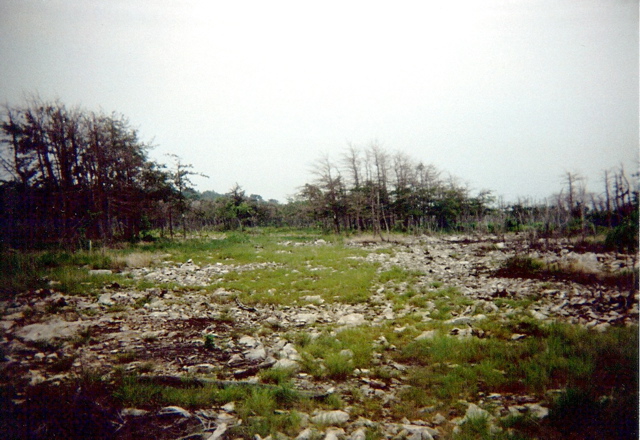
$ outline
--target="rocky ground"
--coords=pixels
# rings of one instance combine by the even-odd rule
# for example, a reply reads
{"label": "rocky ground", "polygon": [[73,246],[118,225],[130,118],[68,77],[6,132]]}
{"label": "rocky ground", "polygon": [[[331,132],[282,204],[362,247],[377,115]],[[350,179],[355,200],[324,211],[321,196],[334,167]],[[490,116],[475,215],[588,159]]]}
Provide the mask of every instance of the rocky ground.
{"label": "rocky ground", "polygon": [[[385,299],[390,290],[399,295],[408,285],[376,285],[370,302],[359,304],[328,303],[319,295],[307,295],[296,306],[245,305],[219,280],[228,272],[267,270],[278,266],[270,262],[241,265],[212,264],[203,267],[189,261],[129,270],[121,275],[160,284],[169,282],[185,286],[208,286],[215,283],[217,289],[173,291],[155,287],[133,291],[115,282],[105,286],[98,297],[67,296],[50,289],[22,294],[1,304],[2,378],[12,382],[18,390],[5,414],[13,414],[23,423],[28,423],[28,409],[20,394],[24,387],[44,385],[54,389],[86,370],[108,373],[119,365],[123,370],[163,377],[214,377],[219,381],[257,382],[257,373],[274,366],[296,368],[300,357],[293,341],[286,336],[301,329],[312,336],[328,328],[369,325],[376,326],[419,311],[429,320],[430,305],[417,310],[415,306],[393,307]],[[421,273],[417,283],[438,283],[458,288],[473,304],[451,318],[451,334],[460,337],[477,337],[474,324],[485,319],[496,319],[514,312],[509,305],[496,306],[496,298],[533,298],[525,313],[540,321],[565,321],[602,331],[613,325],[638,324],[638,292],[565,280],[555,281],[494,276],[497,268],[508,258],[522,252],[545,261],[580,268],[583,273],[610,274],[633,267],[631,256],[608,253],[577,252],[565,243],[530,250],[518,237],[419,236],[399,243],[355,240],[349,245],[370,251],[362,260],[379,263],[381,271],[396,266]],[[543,418],[549,411],[534,396],[491,395],[466,404],[466,413],[452,416],[427,407],[421,420],[370,420],[363,416],[353,417],[349,407],[306,414],[307,420],[297,438],[301,440],[313,438],[365,440],[367,430],[373,427],[384,437],[422,440],[447,437],[465,419],[482,413],[485,401],[494,400],[498,415],[525,411]],[[156,411],[128,408],[116,411],[104,405],[99,407],[104,422],[122,438],[203,438],[214,440],[228,435],[228,428],[241,423],[232,405],[195,411],[172,406]],[[295,388],[319,396],[359,387],[363,395],[392,405],[403,385],[402,372],[408,367],[379,355],[376,363],[398,371],[400,378],[387,383],[370,377],[368,371],[356,370],[354,376],[344,381],[319,381],[303,372],[294,377]],[[283,247],[303,244],[287,241]],[[314,246],[330,246],[320,240]],[[525,336],[513,333],[514,340]]]}

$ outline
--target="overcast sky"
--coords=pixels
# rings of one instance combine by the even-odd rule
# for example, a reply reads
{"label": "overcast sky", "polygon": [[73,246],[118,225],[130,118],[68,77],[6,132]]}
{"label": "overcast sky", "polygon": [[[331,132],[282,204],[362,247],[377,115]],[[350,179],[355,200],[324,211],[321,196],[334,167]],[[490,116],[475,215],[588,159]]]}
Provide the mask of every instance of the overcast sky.
{"label": "overcast sky", "polygon": [[629,174],[638,169],[638,65],[638,2],[619,0],[522,0],[381,2],[371,1],[311,1],[0,0],[0,101],[20,105],[25,95],[37,93],[46,100],[58,98],[67,105],[123,113],[138,130],[142,138],[157,144],[150,157],[166,163],[165,153],[176,153],[210,179],[194,178],[198,189],[225,193],[237,182],[248,192],[284,201],[311,178],[312,162],[326,154],[337,162],[350,144],[365,148],[374,141],[390,152],[400,151],[458,177],[473,190],[488,189],[512,202],[519,196],[541,199],[561,190],[563,173],[570,171],[586,175],[591,191],[602,191],[602,170],[624,164]]}

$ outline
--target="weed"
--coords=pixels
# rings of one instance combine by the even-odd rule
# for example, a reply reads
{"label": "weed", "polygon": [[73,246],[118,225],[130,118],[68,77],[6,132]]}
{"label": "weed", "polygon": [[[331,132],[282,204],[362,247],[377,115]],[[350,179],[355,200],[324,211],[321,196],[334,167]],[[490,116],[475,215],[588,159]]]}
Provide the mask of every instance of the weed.
{"label": "weed", "polygon": [[136,369],[139,373],[148,373],[152,372],[156,369],[156,365],[154,362],[150,361],[146,361],[139,364]]}
{"label": "weed", "polygon": [[333,353],[326,356],[324,360],[327,371],[327,375],[330,379],[341,380],[345,380],[353,373],[354,367],[353,362],[350,356],[340,353]]}
{"label": "weed", "polygon": [[494,438],[490,428],[489,417],[487,414],[482,414],[466,418],[464,423],[460,427],[460,431],[454,437],[455,439],[460,440],[483,439],[489,439]]}
{"label": "weed", "polygon": [[324,401],[324,405],[330,409],[334,410],[338,410],[344,408],[345,404],[341,397],[337,394],[330,394]]}
{"label": "weed", "polygon": [[295,372],[293,369],[287,368],[272,368],[267,370],[263,370],[260,375],[261,380],[266,383],[271,383],[279,385],[283,385],[289,383]]}
{"label": "weed", "polygon": [[272,391],[268,389],[255,388],[250,393],[242,403],[241,407],[238,409],[238,413],[241,418],[246,419],[252,416],[257,416],[266,417],[273,414],[274,411],[277,407],[277,402]]}
{"label": "weed", "polygon": [[212,350],[216,348],[215,341],[215,336],[211,334],[206,334],[204,337],[204,348],[208,350]]}
{"label": "weed", "polygon": [[396,283],[405,282],[413,280],[418,277],[422,275],[422,273],[416,271],[412,271],[401,268],[397,266],[393,266],[392,268],[379,274],[379,282],[383,284],[392,281]]}
{"label": "weed", "polygon": [[116,353],[114,356],[114,360],[116,363],[123,364],[132,362],[136,360],[138,355],[135,351],[124,351],[126,352]]}
{"label": "weed", "polygon": [[170,405],[175,405],[187,408],[200,408],[242,399],[247,395],[247,390],[239,387],[232,387],[221,389],[213,385],[196,386],[198,385],[171,386],[147,381],[136,375],[123,375],[117,379],[113,395],[122,405],[143,408],[158,408]]}
{"label": "weed", "polygon": [[400,401],[398,405],[394,407],[393,412],[396,417],[401,418],[406,417],[410,419],[417,419],[421,418],[420,409],[426,406],[434,404],[434,397],[423,388],[409,386],[400,392],[398,398],[399,396]]}
{"label": "weed", "polygon": [[541,272],[544,266],[543,262],[528,256],[517,255],[507,259],[495,275],[505,277],[530,277]]}
{"label": "weed", "polygon": [[299,353],[301,358],[299,363],[302,370],[316,378],[321,378],[325,374],[326,368],[323,363],[319,362],[310,352],[303,351]]}

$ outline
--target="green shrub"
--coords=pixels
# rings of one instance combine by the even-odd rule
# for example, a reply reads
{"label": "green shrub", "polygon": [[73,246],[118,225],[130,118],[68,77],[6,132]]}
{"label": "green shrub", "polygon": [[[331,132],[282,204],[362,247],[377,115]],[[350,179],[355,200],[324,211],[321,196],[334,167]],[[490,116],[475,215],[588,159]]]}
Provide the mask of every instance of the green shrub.
{"label": "green shrub", "polygon": [[354,370],[353,360],[348,356],[338,353],[333,353],[325,356],[324,362],[327,369],[327,376],[332,379],[339,380],[344,380],[351,376]]}
{"label": "green shrub", "polygon": [[625,219],[622,223],[608,232],[605,241],[605,245],[611,249],[615,249],[621,252],[636,253],[638,250],[638,230],[639,224],[638,211],[636,208],[632,214]]}

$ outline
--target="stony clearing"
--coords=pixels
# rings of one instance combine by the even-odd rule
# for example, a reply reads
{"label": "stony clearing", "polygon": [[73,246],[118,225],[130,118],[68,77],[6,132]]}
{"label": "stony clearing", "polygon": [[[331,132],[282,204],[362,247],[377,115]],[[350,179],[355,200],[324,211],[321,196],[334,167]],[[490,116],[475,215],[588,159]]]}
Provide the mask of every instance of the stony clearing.
{"label": "stony clearing", "polygon": [[[192,260],[159,263],[150,267],[127,269],[117,276],[147,282],[151,287],[139,290],[127,288],[116,282],[106,283],[99,294],[88,296],[63,295],[52,288],[24,293],[0,304],[2,381],[16,391],[3,414],[16,416],[19,423],[28,423],[28,401],[22,397],[30,387],[57,388],[89,371],[107,380],[115,374],[130,374],[162,380],[188,378],[224,384],[236,381],[246,384],[261,383],[262,372],[275,368],[295,370],[291,380],[295,389],[313,397],[333,395],[342,396],[341,408],[317,407],[309,413],[302,412],[299,433],[288,436],[302,440],[317,438],[363,440],[373,431],[380,438],[408,438],[412,439],[451,438],[467,420],[479,416],[494,419],[518,413],[541,419],[549,415],[545,395],[510,393],[477,394],[474,398],[456,402],[457,406],[433,404],[420,409],[420,418],[402,418],[392,409],[407,386],[407,366],[391,356],[395,347],[382,336],[376,340],[370,368],[357,368],[342,378],[318,377],[304,370],[298,340],[303,333],[309,340],[348,328],[393,328],[393,333],[410,335],[411,340],[428,339],[442,331],[456,339],[492,337],[480,323],[510,321],[515,315],[543,323],[564,322],[603,332],[613,326],[638,325],[638,290],[620,288],[614,284],[577,282],[567,278],[532,279],[495,275],[507,259],[519,254],[595,277],[637,270],[637,261],[631,255],[587,252],[573,248],[568,241],[532,246],[517,236],[435,235],[403,238],[393,242],[345,239],[344,246],[367,251],[347,258],[375,264],[379,273],[398,268],[412,275],[400,281],[390,278],[370,287],[370,297],[364,302],[345,303],[332,301],[312,291],[287,304],[252,302],[224,284],[228,273],[260,273],[288,268],[277,262],[195,264]],[[90,404],[72,406],[109,433],[102,438],[229,439],[233,427],[244,423],[232,405],[194,409],[171,406],[160,408],[118,408],[97,399]],[[435,286],[455,289],[464,300],[451,307],[445,320],[434,301],[394,301],[403,295]],[[324,240],[307,242],[283,241],[278,244],[283,253],[301,246],[336,246]],[[375,419],[349,397],[357,393],[361,400],[378,402]],[[535,336],[514,330],[508,337],[514,342]],[[373,368],[390,372],[384,379],[371,374]],[[51,421],[41,416],[38,423],[51,430]]]}

